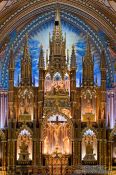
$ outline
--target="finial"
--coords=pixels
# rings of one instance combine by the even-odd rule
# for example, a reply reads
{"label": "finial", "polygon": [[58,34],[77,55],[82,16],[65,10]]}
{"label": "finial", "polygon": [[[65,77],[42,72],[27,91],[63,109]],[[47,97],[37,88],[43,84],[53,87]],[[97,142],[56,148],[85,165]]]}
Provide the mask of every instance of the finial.
{"label": "finial", "polygon": [[69,63],[69,49],[67,49],[67,66]]}
{"label": "finial", "polygon": [[25,36],[24,46],[28,47],[28,42],[29,36],[28,38],[28,33],[26,33]]}
{"label": "finial", "polygon": [[48,48],[46,51],[46,65],[48,65]]}
{"label": "finial", "polygon": [[60,12],[58,7],[57,6],[55,17],[55,21],[60,21]]}
{"label": "finial", "polygon": [[75,47],[73,43],[72,48],[72,50],[75,50]]}
{"label": "finial", "polygon": [[71,61],[71,66],[70,64],[71,69],[76,69],[77,68],[76,64],[76,60],[75,47],[73,43],[72,48]]}
{"label": "finial", "polygon": [[43,68],[45,68],[44,59],[44,58],[43,45],[41,43],[40,47],[40,51],[39,62],[39,68],[45,69]]}

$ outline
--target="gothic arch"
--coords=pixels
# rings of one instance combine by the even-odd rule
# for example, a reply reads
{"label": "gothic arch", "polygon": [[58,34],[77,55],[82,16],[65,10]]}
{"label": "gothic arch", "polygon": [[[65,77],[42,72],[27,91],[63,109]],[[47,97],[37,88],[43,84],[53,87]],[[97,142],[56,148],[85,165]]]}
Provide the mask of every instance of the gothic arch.
{"label": "gothic arch", "polygon": [[24,124],[25,125],[21,125],[23,126],[18,130],[16,134],[16,138],[18,138],[18,134],[19,135],[21,131],[25,129],[26,130],[31,134],[31,135],[33,139],[33,132],[32,131],[28,126]]}
{"label": "gothic arch", "polygon": [[64,116],[67,120],[68,124],[69,123],[71,130],[71,139],[75,138],[74,137],[74,129],[72,120],[63,113],[57,111],[55,112],[51,112],[47,114],[43,120],[42,125],[42,129],[41,136],[42,140],[44,137],[44,133],[46,128],[45,128],[48,118],[53,115],[58,114]]}
{"label": "gothic arch", "polygon": [[95,128],[91,127],[87,127],[83,129],[81,133],[81,138],[82,138],[85,132],[90,129],[91,130],[95,133],[97,140],[99,136],[98,133]]}

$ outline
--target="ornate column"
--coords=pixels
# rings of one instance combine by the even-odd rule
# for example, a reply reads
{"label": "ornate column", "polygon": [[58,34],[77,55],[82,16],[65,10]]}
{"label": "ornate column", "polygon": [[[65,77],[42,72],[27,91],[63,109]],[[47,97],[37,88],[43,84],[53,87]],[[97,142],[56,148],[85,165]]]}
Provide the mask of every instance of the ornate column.
{"label": "ornate column", "polygon": [[[42,163],[42,151],[41,153],[42,149],[42,141],[40,140],[40,136],[41,135],[37,136],[36,149],[36,159],[37,163],[36,161],[38,167],[41,167]],[[37,128],[37,133],[41,132],[40,131],[40,128]]]}
{"label": "ornate column", "polygon": [[8,146],[8,158],[7,156],[8,160],[8,166],[7,164],[8,168],[7,171],[8,169],[8,174],[10,174],[11,168],[11,128],[12,130],[11,125],[11,119],[9,119],[8,124],[8,144],[7,142]]}
{"label": "ornate column", "polygon": [[76,166],[77,166],[78,162],[78,144],[77,139],[74,139],[73,150],[73,165]]}
{"label": "ornate column", "polygon": [[[34,129],[33,134],[33,139],[32,137],[33,141],[33,149],[32,154],[33,152],[33,159],[32,157],[33,161],[33,173],[36,174],[37,164],[37,134],[36,123],[36,119],[34,119],[33,122]],[[35,111],[35,110],[34,109],[34,111]],[[35,114],[34,115],[35,117]]]}
{"label": "ornate column", "polygon": [[107,164],[106,159],[107,155],[106,151],[107,141],[105,138],[104,140],[103,153],[103,162],[105,169],[106,167],[106,162]]}
{"label": "ornate column", "polygon": [[114,124],[114,117],[113,119],[114,115],[113,117],[114,105],[114,94],[115,93],[111,92],[110,97],[110,118],[111,128],[113,128]]}
{"label": "ornate column", "polygon": [[112,171],[112,141],[108,141],[108,170],[111,171]]}
{"label": "ornate column", "polygon": [[98,141],[98,160],[100,166],[102,163],[102,140],[100,138]]}
{"label": "ornate column", "polygon": [[2,160],[2,171],[6,171],[6,160],[7,162],[6,157],[6,150],[7,152],[6,147],[6,140],[3,140],[2,143],[2,150],[3,154],[1,155],[3,155]]}
{"label": "ornate column", "polygon": [[77,142],[78,146],[77,144],[77,150],[78,160],[78,164],[81,164],[81,158],[82,154],[81,156],[82,152],[82,148],[81,150],[82,146],[82,142],[81,139],[78,139],[78,144]]}

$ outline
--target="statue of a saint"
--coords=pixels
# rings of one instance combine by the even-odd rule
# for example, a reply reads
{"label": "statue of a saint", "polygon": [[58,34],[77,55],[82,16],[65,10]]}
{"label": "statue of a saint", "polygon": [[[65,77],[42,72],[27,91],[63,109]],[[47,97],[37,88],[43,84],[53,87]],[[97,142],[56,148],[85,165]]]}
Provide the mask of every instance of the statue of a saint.
{"label": "statue of a saint", "polygon": [[93,154],[93,144],[89,141],[86,146],[86,154]]}
{"label": "statue of a saint", "polygon": [[54,127],[54,135],[55,141],[55,145],[58,145],[59,139],[59,133],[61,126],[60,124],[55,124]]}
{"label": "statue of a saint", "polygon": [[45,148],[44,152],[48,154],[50,150],[50,146],[49,141],[47,135],[44,141],[44,150]]}
{"label": "statue of a saint", "polygon": [[86,154],[83,159],[83,160],[88,161],[94,161],[95,160],[95,156],[94,158],[95,154],[92,152],[94,151],[93,147],[93,143],[89,141],[86,143]]}

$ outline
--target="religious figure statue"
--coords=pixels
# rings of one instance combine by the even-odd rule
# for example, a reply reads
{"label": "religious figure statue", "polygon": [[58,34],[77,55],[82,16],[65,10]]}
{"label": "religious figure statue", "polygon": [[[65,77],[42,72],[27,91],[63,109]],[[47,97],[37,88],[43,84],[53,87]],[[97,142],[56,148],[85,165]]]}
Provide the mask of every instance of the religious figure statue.
{"label": "religious figure statue", "polygon": [[55,145],[58,145],[59,139],[59,133],[61,126],[60,124],[55,124],[54,127],[54,135],[55,141]]}
{"label": "religious figure statue", "polygon": [[69,146],[69,138],[67,136],[63,139],[64,149],[65,154],[68,154],[70,149]]}
{"label": "religious figure statue", "polygon": [[25,142],[21,142],[21,145],[19,146],[20,150],[19,157],[19,161],[29,161],[29,155],[30,153],[28,151],[28,146]]}
{"label": "religious figure statue", "polygon": [[92,152],[94,151],[93,147],[93,143],[89,141],[86,143],[86,154],[83,160],[88,161],[94,161],[95,160],[95,156],[94,158],[95,154]]}
{"label": "religious figure statue", "polygon": [[93,144],[89,141],[86,146],[86,154],[93,154]]}
{"label": "religious figure statue", "polygon": [[50,150],[50,145],[47,135],[44,141],[44,150],[45,148],[44,152],[48,154]]}

